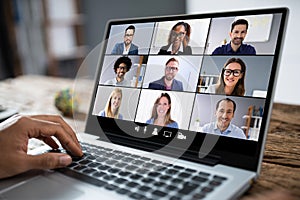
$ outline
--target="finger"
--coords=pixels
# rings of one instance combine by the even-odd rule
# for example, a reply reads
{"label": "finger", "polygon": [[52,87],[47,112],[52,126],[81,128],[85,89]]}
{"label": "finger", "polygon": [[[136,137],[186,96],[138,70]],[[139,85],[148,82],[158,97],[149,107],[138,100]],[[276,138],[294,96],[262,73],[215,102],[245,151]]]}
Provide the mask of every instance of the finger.
{"label": "finger", "polygon": [[29,120],[25,118],[21,118],[20,120],[28,120],[24,123],[28,126],[26,127],[30,127],[30,131],[27,131],[28,136],[31,138],[41,138],[45,139],[46,138],[50,138],[51,136],[55,136],[59,141],[64,148],[72,153],[73,155],[78,156],[82,156],[83,154],[81,149],[77,144],[63,128],[59,123],[57,123],[46,121],[30,118]]}
{"label": "finger", "polygon": [[65,122],[61,116],[55,115],[35,115],[30,117],[41,120],[49,121],[57,123],[59,123],[72,138],[76,144],[77,144],[80,149],[81,147],[75,133],[71,127]]}
{"label": "finger", "polygon": [[47,138],[43,138],[43,141],[47,144],[52,148],[54,149],[58,149],[59,147],[59,146],[55,141],[54,139],[50,137],[45,137]]}
{"label": "finger", "polygon": [[28,170],[33,169],[51,169],[65,167],[72,163],[72,159],[68,154],[58,153],[44,153],[46,154],[34,155],[28,155],[28,159],[25,160],[26,164],[27,164]]}

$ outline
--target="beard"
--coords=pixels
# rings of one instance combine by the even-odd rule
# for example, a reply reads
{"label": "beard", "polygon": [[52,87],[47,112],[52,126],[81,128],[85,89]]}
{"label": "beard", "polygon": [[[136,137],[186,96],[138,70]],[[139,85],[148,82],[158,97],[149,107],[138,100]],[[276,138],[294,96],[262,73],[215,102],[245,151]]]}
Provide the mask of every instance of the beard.
{"label": "beard", "polygon": [[170,81],[174,79],[174,76],[169,74],[170,75],[166,75],[165,78],[166,80]]}
{"label": "beard", "polygon": [[131,41],[130,40],[126,40],[125,43],[125,45],[130,45],[131,43]]}
{"label": "beard", "polygon": [[242,44],[242,43],[244,39],[245,38],[234,38],[232,41],[232,42],[234,45],[238,45]]}

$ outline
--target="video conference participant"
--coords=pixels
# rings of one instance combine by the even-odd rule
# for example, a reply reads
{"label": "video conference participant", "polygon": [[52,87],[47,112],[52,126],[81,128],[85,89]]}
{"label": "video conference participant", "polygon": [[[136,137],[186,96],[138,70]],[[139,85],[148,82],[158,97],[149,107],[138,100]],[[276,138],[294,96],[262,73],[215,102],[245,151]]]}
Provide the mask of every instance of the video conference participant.
{"label": "video conference participant", "polygon": [[228,98],[224,98],[224,99],[219,100],[216,105],[216,110],[215,114],[216,118],[216,121],[204,125],[201,129],[202,132],[231,137],[243,139],[247,139],[242,129],[231,123],[232,119],[234,118],[234,114],[236,110],[236,104],[232,99]]}
{"label": "video conference participant", "polygon": [[175,58],[171,58],[166,62],[165,67],[165,75],[160,79],[153,82],[149,83],[149,88],[151,89],[168,90],[179,91],[183,91],[183,85],[181,81],[175,79],[177,73],[179,69],[179,61]]}
{"label": "video conference participant", "polygon": [[111,54],[115,54],[132,55],[137,55],[138,53],[138,46],[132,43],[135,32],[135,26],[131,25],[125,29],[124,40],[123,42],[115,44],[115,45],[111,53]]}
{"label": "video conference participant", "polygon": [[178,128],[178,123],[171,118],[171,97],[166,93],[161,93],[161,94],[156,100],[153,105],[151,117],[146,122],[147,124],[151,124],[161,126],[173,128]]}
{"label": "video conference participant", "polygon": [[104,110],[100,111],[99,116],[108,117],[112,118],[123,119],[123,117],[121,113],[119,113],[120,108],[122,99],[122,90],[118,88],[115,88],[111,93],[108,99]]}
{"label": "video conference participant", "polygon": [[177,22],[172,28],[169,35],[168,40],[168,44],[165,46],[161,47],[160,52],[159,50],[158,55],[176,55],[174,54],[183,55],[190,55],[192,54],[192,50],[190,46],[188,45],[190,40],[191,28],[189,24],[185,22]]}
{"label": "video conference participant", "polygon": [[109,85],[120,86],[129,86],[131,85],[130,81],[125,79],[125,75],[130,69],[132,65],[132,62],[130,58],[125,56],[121,57],[120,57],[115,61],[114,66],[114,71],[116,75],[116,77],[112,79],[106,81],[105,84]]}
{"label": "video conference participant", "polygon": [[222,94],[240,96],[244,96],[245,94],[245,82],[246,68],[246,64],[239,58],[229,58],[224,65],[219,77],[218,82],[217,84],[210,85],[206,90],[205,92],[207,93]]}
{"label": "video conference participant", "polygon": [[254,47],[248,44],[243,44],[243,40],[244,40],[247,34],[248,26],[248,21],[244,19],[239,19],[235,21],[234,21],[231,26],[231,31],[229,34],[231,41],[227,44],[216,48],[212,53],[212,55],[231,55],[235,54],[252,55],[256,55],[256,51]]}

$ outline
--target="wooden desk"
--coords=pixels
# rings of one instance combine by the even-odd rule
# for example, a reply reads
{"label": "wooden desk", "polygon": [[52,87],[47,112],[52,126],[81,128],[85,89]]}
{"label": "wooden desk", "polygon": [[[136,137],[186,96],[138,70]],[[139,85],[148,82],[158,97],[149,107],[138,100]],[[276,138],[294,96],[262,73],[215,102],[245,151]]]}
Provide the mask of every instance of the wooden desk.
{"label": "wooden desk", "polygon": [[[283,189],[291,193],[300,199],[300,106],[280,104],[275,104],[273,111],[266,145],[266,149],[261,171],[261,175],[258,180],[242,198],[243,199],[253,198],[254,195],[271,190],[273,192]],[[32,113],[37,114],[41,113],[58,114],[59,112],[54,105],[54,99],[55,95],[58,91],[69,87],[73,88],[74,84],[73,79],[67,79],[38,76],[22,76],[15,79],[0,82],[0,104],[11,106],[17,106],[22,113]],[[81,97],[80,111],[87,114],[88,109],[89,99],[91,91],[79,88],[77,92]],[[79,118],[75,121],[69,118],[65,118],[68,123],[75,128],[76,131],[84,131],[84,118]],[[92,81],[88,81],[78,85],[93,87]]]}

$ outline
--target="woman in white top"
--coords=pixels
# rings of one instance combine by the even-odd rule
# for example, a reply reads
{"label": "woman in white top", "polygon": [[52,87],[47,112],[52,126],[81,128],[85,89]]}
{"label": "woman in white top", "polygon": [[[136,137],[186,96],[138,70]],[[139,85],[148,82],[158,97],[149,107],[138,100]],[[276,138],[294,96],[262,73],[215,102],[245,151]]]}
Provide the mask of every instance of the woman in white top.
{"label": "woman in white top", "polygon": [[210,85],[205,92],[208,93],[221,94],[239,96],[244,96],[245,94],[245,84],[246,66],[244,62],[239,58],[229,58],[224,65],[224,66],[219,77],[218,83],[213,85]]}

